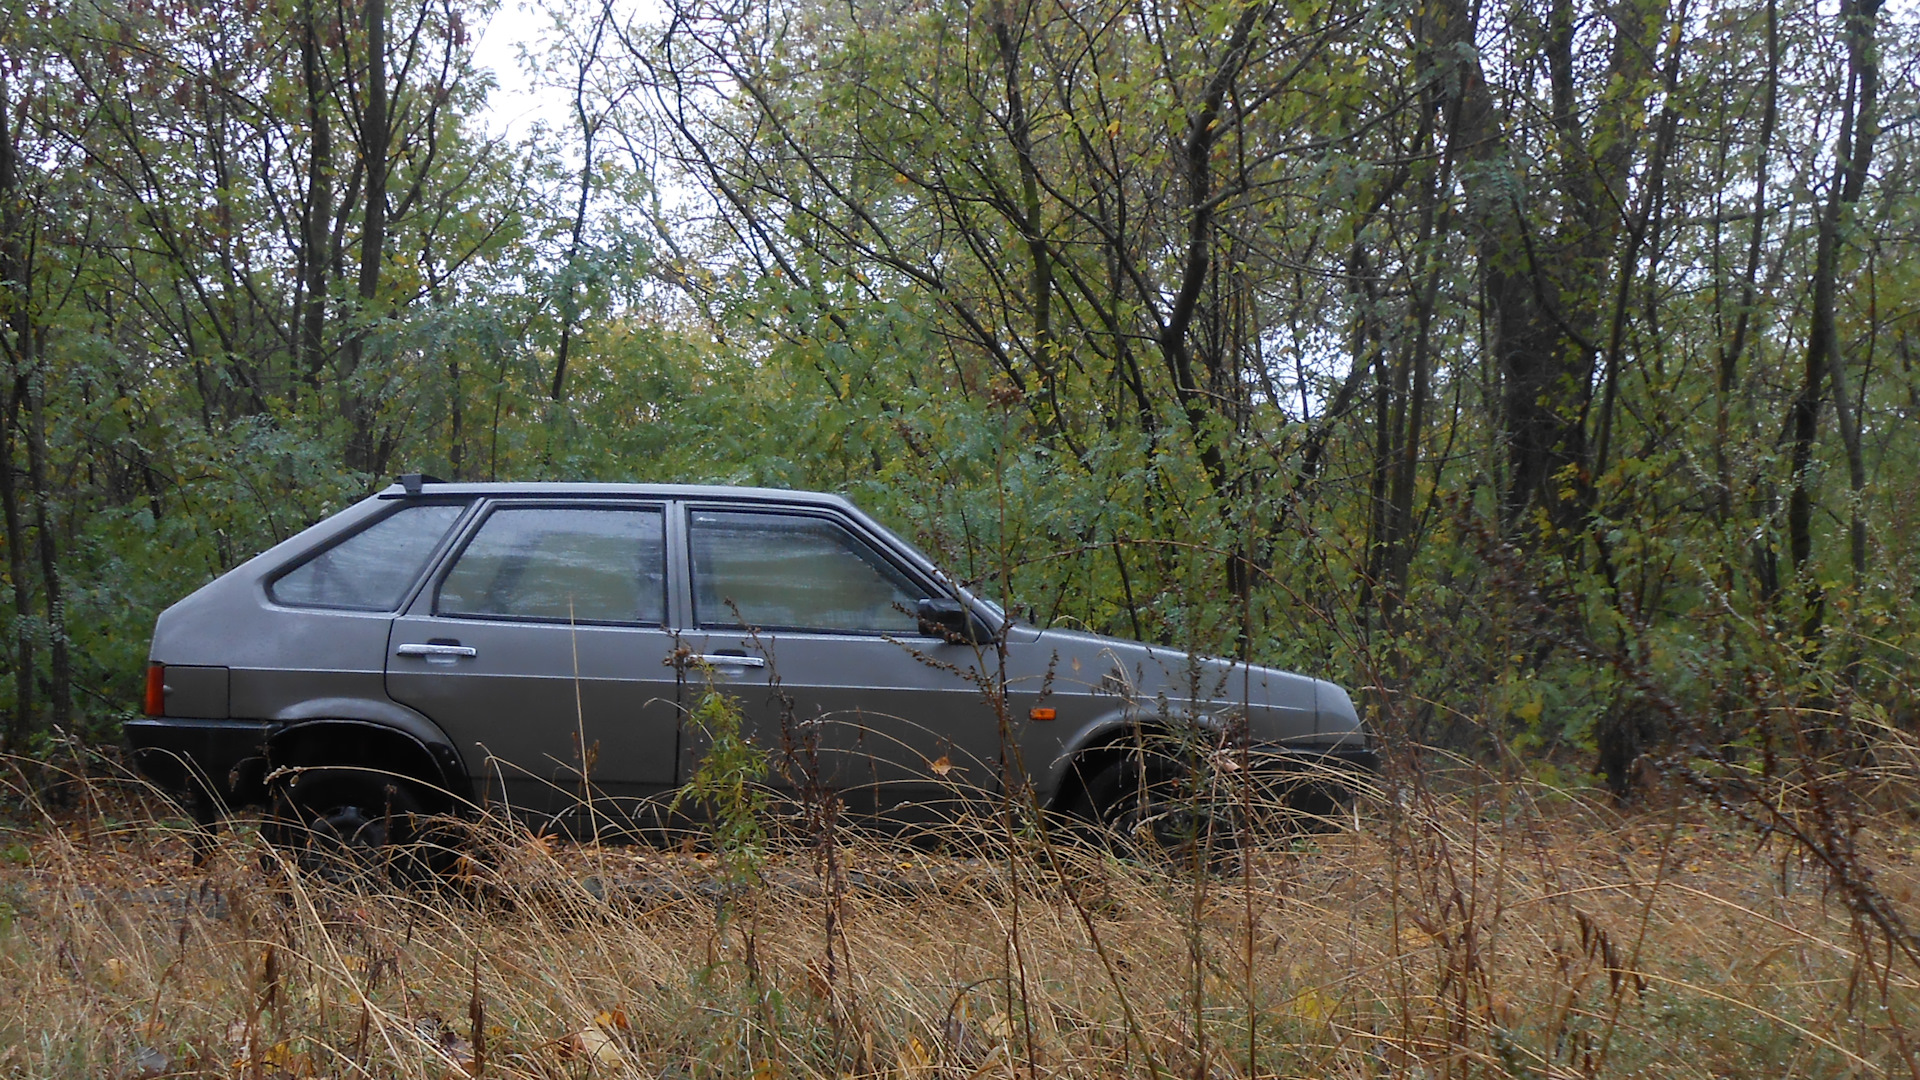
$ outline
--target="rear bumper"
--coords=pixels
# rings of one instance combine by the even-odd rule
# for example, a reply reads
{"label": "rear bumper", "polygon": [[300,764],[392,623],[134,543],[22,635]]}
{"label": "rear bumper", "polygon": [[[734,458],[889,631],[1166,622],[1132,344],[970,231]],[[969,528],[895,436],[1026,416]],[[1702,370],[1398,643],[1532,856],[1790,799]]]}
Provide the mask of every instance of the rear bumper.
{"label": "rear bumper", "polygon": [[137,769],[158,786],[180,796],[211,797],[228,806],[257,801],[261,796],[261,776],[264,772],[264,743],[277,724],[265,721],[152,718],[126,721],[125,732]]}

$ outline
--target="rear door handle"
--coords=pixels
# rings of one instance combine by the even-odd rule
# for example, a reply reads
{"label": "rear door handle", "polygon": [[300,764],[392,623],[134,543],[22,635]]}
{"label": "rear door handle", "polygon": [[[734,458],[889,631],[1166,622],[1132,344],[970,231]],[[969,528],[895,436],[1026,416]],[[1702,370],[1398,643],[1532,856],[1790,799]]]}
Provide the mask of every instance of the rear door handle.
{"label": "rear door handle", "polygon": [[476,648],[455,644],[431,643],[405,643],[396,647],[395,652],[398,656],[451,659],[478,657]]}

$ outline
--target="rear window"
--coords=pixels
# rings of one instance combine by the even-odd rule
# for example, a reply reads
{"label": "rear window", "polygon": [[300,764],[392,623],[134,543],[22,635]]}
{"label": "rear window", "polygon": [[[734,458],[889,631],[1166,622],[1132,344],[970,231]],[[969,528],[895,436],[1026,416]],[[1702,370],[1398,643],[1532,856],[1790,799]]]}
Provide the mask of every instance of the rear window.
{"label": "rear window", "polygon": [[439,543],[466,507],[458,504],[406,504],[349,537],[313,555],[274,581],[267,590],[275,603],[288,606],[389,612],[397,607]]}

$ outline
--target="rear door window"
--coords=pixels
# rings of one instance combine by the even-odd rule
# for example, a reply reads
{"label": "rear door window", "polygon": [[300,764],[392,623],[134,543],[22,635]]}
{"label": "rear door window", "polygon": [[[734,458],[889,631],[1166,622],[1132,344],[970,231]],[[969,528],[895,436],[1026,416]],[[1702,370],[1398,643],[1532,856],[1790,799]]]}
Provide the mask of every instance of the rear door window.
{"label": "rear door window", "polygon": [[449,529],[465,510],[464,504],[407,504],[349,537],[311,556],[272,582],[267,591],[274,602],[287,606],[390,612],[398,606]]}
{"label": "rear door window", "polygon": [[809,515],[693,510],[689,515],[695,623],[702,628],[721,629],[745,626],[759,629],[913,635],[919,631],[914,605],[928,593],[905,573],[836,521]]}
{"label": "rear door window", "polygon": [[508,507],[495,510],[481,525],[442,580],[433,610],[441,616],[623,625],[663,625],[666,607],[664,518],[661,508]]}

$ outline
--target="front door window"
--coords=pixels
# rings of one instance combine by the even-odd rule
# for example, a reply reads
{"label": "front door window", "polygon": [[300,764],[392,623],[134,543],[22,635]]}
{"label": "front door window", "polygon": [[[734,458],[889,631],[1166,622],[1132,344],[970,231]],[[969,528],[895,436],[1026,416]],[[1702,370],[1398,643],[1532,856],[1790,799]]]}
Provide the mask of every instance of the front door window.
{"label": "front door window", "polygon": [[824,518],[802,515],[696,510],[689,515],[696,625],[704,629],[752,628],[758,630],[914,636],[918,629],[914,605],[928,593],[841,525]]}

